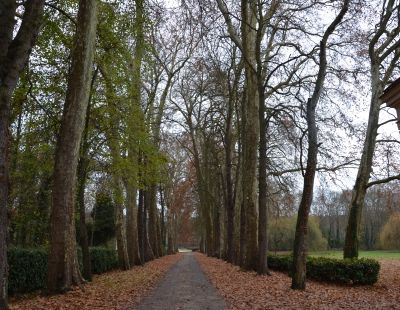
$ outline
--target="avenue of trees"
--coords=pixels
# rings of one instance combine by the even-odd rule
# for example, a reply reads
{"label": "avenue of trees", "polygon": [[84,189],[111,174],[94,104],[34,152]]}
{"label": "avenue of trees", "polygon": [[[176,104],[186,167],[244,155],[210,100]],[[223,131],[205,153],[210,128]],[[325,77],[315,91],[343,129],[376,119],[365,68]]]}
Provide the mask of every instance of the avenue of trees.
{"label": "avenue of trees", "polygon": [[[268,274],[267,251],[293,250],[292,289],[304,289],[306,284],[306,257],[308,248],[342,248],[345,258],[357,258],[360,247],[370,249],[379,247],[398,249],[399,199],[398,181],[400,177],[399,138],[395,114],[380,100],[385,88],[400,75],[400,4],[398,0],[265,0],[187,0],[178,2],[150,0],[115,1],[107,0],[1,0],[0,5],[0,309],[7,309],[7,249],[13,247],[45,247],[48,251],[47,292],[52,293],[64,292],[91,279],[90,247],[100,245],[116,249],[119,268],[126,270],[164,255],[175,253],[179,244],[197,244],[201,251],[260,274]],[[82,270],[78,262],[77,248],[82,250]]]}

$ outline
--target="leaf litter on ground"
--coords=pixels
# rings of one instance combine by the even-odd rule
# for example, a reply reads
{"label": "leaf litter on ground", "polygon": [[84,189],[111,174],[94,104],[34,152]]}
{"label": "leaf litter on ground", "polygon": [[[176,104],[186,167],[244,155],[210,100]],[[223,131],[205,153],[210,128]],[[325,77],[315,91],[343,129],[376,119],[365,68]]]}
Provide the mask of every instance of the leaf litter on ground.
{"label": "leaf litter on ground", "polygon": [[245,310],[254,309],[377,309],[400,309],[400,260],[380,260],[381,268],[378,282],[372,286],[361,286],[339,285],[308,280],[305,291],[297,291],[290,289],[291,279],[287,274],[273,271],[271,276],[265,275],[260,276],[253,272],[242,271],[239,267],[228,263],[220,259],[214,258],[199,253],[195,256],[210,280],[224,298],[231,309],[241,309]]}
{"label": "leaf litter on ground", "polygon": [[15,297],[10,299],[10,310],[50,310],[78,309],[82,310],[87,309],[119,309],[133,309],[152,288],[157,284],[159,280],[172,265],[182,258],[182,254],[175,254],[166,256],[149,262],[142,266],[135,266],[127,271],[112,271],[99,275],[95,275],[92,282],[88,283],[81,288],[76,288],[61,295],[47,296],[43,296],[38,293]]}

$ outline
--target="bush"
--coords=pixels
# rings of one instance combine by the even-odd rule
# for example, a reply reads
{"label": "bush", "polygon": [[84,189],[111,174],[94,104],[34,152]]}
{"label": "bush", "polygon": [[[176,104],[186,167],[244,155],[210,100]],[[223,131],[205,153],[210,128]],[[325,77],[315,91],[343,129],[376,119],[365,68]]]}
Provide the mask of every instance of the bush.
{"label": "bush", "polygon": [[[287,251],[292,249],[294,241],[295,235],[295,230],[297,218],[295,217],[277,217],[279,218],[272,219],[269,224],[268,235],[268,242],[270,246],[271,251]],[[327,248],[328,242],[323,236],[319,226],[319,218],[314,216],[310,216],[308,224],[308,228],[307,243],[308,249],[313,251],[320,250],[324,250]]]}
{"label": "bush", "polygon": [[386,223],[383,227],[380,233],[379,239],[381,248],[387,250],[396,250],[400,249],[400,213],[395,213],[390,216],[390,217]]}
{"label": "bush", "polygon": [[[318,257],[307,257],[307,277],[317,280],[327,282],[331,282],[348,284],[371,285],[377,282],[380,268],[379,262],[371,259],[338,259]],[[271,269],[282,271],[291,271],[293,256],[283,255],[270,255],[268,258],[268,264]]]}
{"label": "bush", "polygon": [[307,233],[308,248],[310,251],[325,250],[328,248],[328,242],[326,238],[324,237],[320,228],[320,220],[318,217],[314,216],[310,216],[309,218],[308,225],[308,235]]}
{"label": "bush", "polygon": [[98,192],[96,195],[96,202],[93,209],[92,213],[92,217],[94,220],[92,228],[93,230],[93,243],[95,246],[104,245],[115,236],[114,211],[114,207],[111,196],[106,192]]}
{"label": "bush", "polygon": [[32,249],[10,248],[8,251],[9,273],[9,294],[18,293],[23,293],[32,291],[43,288],[46,282],[47,264],[48,255],[46,250],[42,249]]}
{"label": "bush", "polygon": [[[11,248],[8,251],[9,273],[9,294],[21,293],[25,293],[40,289],[44,289],[46,286],[46,282],[48,255],[47,249],[33,249]],[[92,272],[96,274],[102,273],[113,269],[117,267],[117,259],[116,250],[99,247],[90,248]],[[78,255],[80,265],[81,267],[81,252],[79,249]]]}
{"label": "bush", "polygon": [[371,259],[341,259],[308,257],[307,262],[307,275],[311,278],[318,280],[324,281],[344,283],[366,285],[371,285],[377,282],[380,266],[378,261]]}
{"label": "bush", "polygon": [[92,247],[91,249],[90,247],[91,264],[92,272],[93,274],[97,274],[105,272],[113,269],[117,267],[118,263],[116,252],[115,250],[101,247]]}
{"label": "bush", "polygon": [[286,255],[268,255],[268,267],[274,270],[283,271],[288,271],[291,269],[292,261],[292,256]]}

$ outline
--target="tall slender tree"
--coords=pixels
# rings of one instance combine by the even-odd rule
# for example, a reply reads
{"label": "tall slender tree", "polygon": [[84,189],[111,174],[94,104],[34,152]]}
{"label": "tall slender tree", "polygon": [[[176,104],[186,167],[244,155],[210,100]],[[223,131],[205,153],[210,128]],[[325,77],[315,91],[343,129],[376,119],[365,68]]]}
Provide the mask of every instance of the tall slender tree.
{"label": "tall slender tree", "polygon": [[24,12],[20,28],[14,38],[14,27],[16,22],[15,18],[18,5],[17,0],[6,0],[0,2],[0,309],[7,308],[7,276],[8,272],[7,261],[7,250],[8,216],[7,212],[9,172],[9,157],[8,159],[10,115],[12,95],[16,87],[20,74],[24,67],[27,61],[39,31],[44,4],[44,0],[29,0],[24,3]]}
{"label": "tall slender tree", "polygon": [[[368,53],[370,63],[371,85],[371,95],[369,115],[366,133],[356,180],[353,188],[345,240],[344,253],[344,258],[358,258],[359,237],[359,233],[361,221],[361,216],[365,201],[365,197],[369,184],[372,168],[373,160],[379,125],[379,116],[382,103],[381,97],[385,87],[392,77],[400,58],[400,30],[399,3],[394,0],[384,1],[378,23],[376,24],[374,34],[369,42]],[[389,177],[386,181],[390,181]]]}
{"label": "tall slender tree", "polygon": [[327,46],[328,40],[342,20],[349,8],[350,0],[345,0],[339,13],[325,31],[319,46],[319,65],[317,78],[312,95],[307,101],[306,110],[306,116],[308,135],[308,146],[307,163],[304,178],[303,192],[298,212],[293,254],[292,281],[292,289],[305,289],[306,271],[306,243],[308,218],[313,198],[314,181],[317,166],[318,144],[318,133],[316,121],[316,109],[322,93],[326,76],[327,68]]}
{"label": "tall slender tree", "polygon": [[79,268],[75,236],[75,226],[74,207],[77,165],[78,165],[79,151],[89,97],[95,46],[97,18],[97,0],[80,0],[78,15],[74,49],[72,55],[71,71],[68,77],[68,85],[62,120],[57,142],[53,182],[51,217],[51,233],[47,280],[47,288],[50,293],[55,293],[69,290],[72,285],[79,285],[83,283]]}
{"label": "tall slender tree", "polygon": [[[138,136],[142,136],[143,126],[144,120],[143,113],[141,109],[142,98],[141,94],[142,78],[141,72],[145,49],[145,39],[144,35],[145,19],[145,0],[135,0],[136,13],[134,23],[135,48],[133,57],[131,63],[131,73],[132,79],[130,89],[131,104],[129,110],[130,120],[128,123],[128,134],[130,138],[128,148],[128,159],[131,164],[141,165],[142,164],[139,140]],[[127,195],[129,198],[127,208],[127,229],[128,251],[129,257],[131,262],[140,263],[144,264],[144,247],[148,244],[143,242],[145,229],[142,225],[147,225],[145,221],[146,217],[143,213],[143,201],[144,203],[143,191],[139,192],[139,202],[137,207],[133,200],[137,195],[137,187],[132,180],[127,182]],[[138,174],[137,178],[141,178],[141,174]]]}

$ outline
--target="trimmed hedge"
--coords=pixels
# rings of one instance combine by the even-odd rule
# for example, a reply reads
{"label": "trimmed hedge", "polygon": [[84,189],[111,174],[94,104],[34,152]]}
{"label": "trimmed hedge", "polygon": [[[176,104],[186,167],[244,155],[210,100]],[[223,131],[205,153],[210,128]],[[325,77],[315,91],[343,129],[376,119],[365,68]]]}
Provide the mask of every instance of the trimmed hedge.
{"label": "trimmed hedge", "polygon": [[91,247],[90,250],[91,263],[92,273],[95,274],[99,274],[117,268],[118,264],[118,262],[117,258],[116,251],[111,249],[99,247]]}
{"label": "trimmed hedge", "polygon": [[279,271],[287,271],[291,270],[292,262],[292,256],[288,255],[268,255],[267,259],[268,263],[268,267],[271,269]]}
{"label": "trimmed hedge", "polygon": [[[44,288],[46,287],[47,264],[48,256],[48,252],[44,249],[34,249],[10,248],[8,251],[9,275],[9,294],[21,293],[25,293]],[[92,273],[97,274],[105,272],[116,268],[118,263],[117,258],[116,251],[111,249],[100,247],[90,247]],[[79,248],[78,255],[79,260],[81,260],[81,252]],[[78,263],[82,266],[81,262]]]}
{"label": "trimmed hedge", "polygon": [[[307,266],[307,277],[317,280],[327,282],[331,282],[361,285],[371,285],[377,282],[380,268],[380,265],[378,261],[371,259],[339,259],[319,257],[307,257],[306,268]],[[268,264],[271,269],[282,271],[290,271],[292,267],[292,256],[284,255],[268,255]]]}
{"label": "trimmed hedge", "polygon": [[8,280],[9,278],[8,289],[10,294],[30,292],[36,290],[43,288],[46,282],[47,268],[47,263],[48,255],[46,250],[42,249],[33,249],[11,248],[8,251],[9,275]]}

